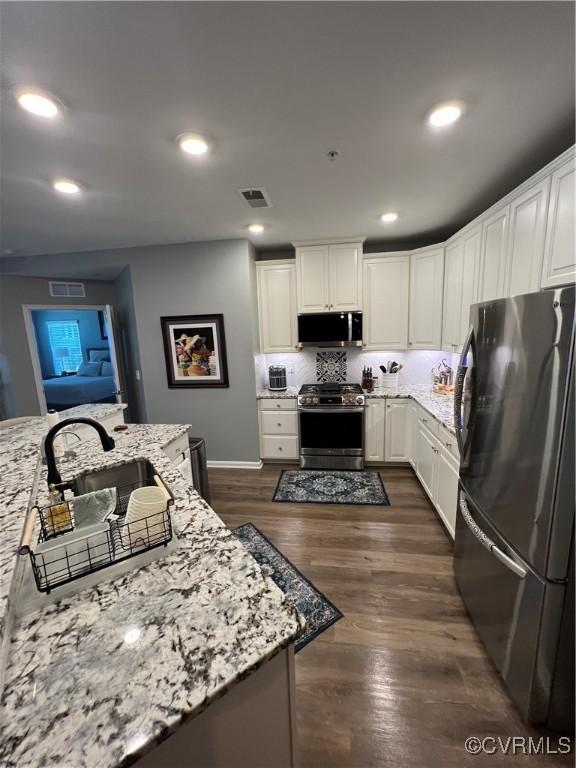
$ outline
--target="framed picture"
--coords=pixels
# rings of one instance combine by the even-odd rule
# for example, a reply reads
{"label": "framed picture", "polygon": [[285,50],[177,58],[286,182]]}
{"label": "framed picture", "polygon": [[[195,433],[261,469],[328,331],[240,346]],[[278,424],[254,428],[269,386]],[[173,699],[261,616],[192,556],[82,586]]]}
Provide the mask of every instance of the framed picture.
{"label": "framed picture", "polygon": [[168,384],[169,388],[194,387],[229,387],[228,377],[223,316],[223,314],[161,317],[161,322]]}

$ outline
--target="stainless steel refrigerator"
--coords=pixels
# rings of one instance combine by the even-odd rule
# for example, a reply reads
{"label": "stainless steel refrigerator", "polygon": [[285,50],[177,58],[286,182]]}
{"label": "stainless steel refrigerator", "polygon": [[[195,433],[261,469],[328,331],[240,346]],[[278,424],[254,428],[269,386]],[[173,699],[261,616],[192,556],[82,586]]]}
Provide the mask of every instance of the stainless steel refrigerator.
{"label": "stainless steel refrigerator", "polygon": [[575,496],[574,319],[574,286],[473,305],[470,312],[471,328],[461,356],[455,392],[455,418],[461,461],[454,567],[458,586],[475,628],[525,720],[563,731],[572,731],[574,722],[574,542]]}

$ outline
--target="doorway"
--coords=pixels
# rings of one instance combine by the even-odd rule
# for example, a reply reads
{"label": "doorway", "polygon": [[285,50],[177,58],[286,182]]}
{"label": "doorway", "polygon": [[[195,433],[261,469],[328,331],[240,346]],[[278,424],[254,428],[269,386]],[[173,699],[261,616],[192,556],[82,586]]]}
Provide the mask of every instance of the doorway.
{"label": "doorway", "polygon": [[25,305],[23,310],[41,413],[45,414],[49,410],[60,411],[86,404],[123,403],[123,390],[115,340],[113,314],[111,306],[47,306]]}

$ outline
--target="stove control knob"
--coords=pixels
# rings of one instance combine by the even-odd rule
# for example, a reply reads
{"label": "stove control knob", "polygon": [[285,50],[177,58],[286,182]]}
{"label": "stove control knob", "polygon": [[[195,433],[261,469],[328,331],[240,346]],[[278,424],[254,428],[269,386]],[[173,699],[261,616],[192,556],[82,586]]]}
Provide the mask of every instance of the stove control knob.
{"label": "stove control knob", "polygon": [[356,399],[356,404],[358,405],[362,405],[364,404],[364,400],[363,396],[357,396]]}

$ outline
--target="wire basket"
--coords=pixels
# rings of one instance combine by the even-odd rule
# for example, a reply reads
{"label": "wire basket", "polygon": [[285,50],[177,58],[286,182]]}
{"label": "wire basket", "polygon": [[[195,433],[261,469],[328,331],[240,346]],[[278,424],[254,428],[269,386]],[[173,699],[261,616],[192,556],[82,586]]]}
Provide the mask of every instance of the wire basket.
{"label": "wire basket", "polygon": [[66,536],[62,530],[55,532],[53,505],[36,509],[40,520],[40,531],[37,547],[29,552],[34,577],[38,591],[48,593],[55,588],[144,552],[169,543],[173,536],[170,509],[173,504],[173,497],[169,490],[165,509],[160,512],[124,523],[129,497],[134,489],[145,486],[147,482],[138,482],[117,488],[117,502],[112,519],[102,522],[73,529],[68,526]]}

